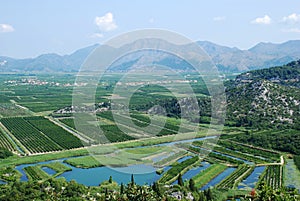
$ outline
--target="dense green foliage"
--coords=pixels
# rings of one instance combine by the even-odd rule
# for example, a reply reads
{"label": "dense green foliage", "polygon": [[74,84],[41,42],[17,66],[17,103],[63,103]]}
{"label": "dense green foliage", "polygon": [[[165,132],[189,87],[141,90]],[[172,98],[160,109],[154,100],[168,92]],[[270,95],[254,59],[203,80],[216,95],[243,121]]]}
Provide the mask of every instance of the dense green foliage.
{"label": "dense green foliage", "polygon": [[4,159],[9,157],[14,155],[13,154],[11,151],[10,151],[6,149],[2,148],[0,148],[0,159]]}
{"label": "dense green foliage", "polygon": [[297,130],[285,130],[281,131],[275,130],[268,130],[264,131],[254,132],[247,135],[238,135],[231,139],[235,140],[234,141],[246,143],[251,144],[269,149],[275,149],[280,151],[287,152],[294,154],[300,154],[300,132]]}
{"label": "dense green foliage", "polygon": [[287,64],[283,66],[268,68],[257,70],[250,71],[246,73],[240,74],[242,75],[237,76],[237,80],[242,79],[253,79],[251,80],[260,79],[264,79],[272,81],[276,81],[276,82],[281,84],[282,85],[293,86],[300,87],[299,79],[300,77],[300,60],[296,61],[294,61]]}
{"label": "dense green foliage", "polygon": [[258,156],[268,159],[278,160],[280,156],[280,154],[268,151],[265,151],[260,149],[256,149],[253,147],[250,148],[250,147],[240,144],[234,141],[223,140],[219,140],[218,143],[218,145],[220,145],[228,149],[230,149],[234,151],[236,151],[253,155]]}
{"label": "dense green foliage", "polygon": [[293,158],[294,162],[300,172],[300,155],[294,155]]}

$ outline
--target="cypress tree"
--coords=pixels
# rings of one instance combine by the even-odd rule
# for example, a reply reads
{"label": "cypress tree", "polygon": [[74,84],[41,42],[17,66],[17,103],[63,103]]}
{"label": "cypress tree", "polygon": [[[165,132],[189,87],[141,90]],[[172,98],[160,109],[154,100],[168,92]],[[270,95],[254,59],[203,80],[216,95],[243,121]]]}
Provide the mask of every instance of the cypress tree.
{"label": "cypress tree", "polygon": [[180,173],[178,176],[178,185],[183,186],[184,186],[184,181],[183,183],[182,175]]}

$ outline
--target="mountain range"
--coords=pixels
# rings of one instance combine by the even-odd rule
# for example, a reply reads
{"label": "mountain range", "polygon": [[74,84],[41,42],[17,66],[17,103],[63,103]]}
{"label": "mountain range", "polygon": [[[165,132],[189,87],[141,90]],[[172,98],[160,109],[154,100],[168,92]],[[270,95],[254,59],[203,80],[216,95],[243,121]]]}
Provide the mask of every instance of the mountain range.
{"label": "mountain range", "polygon": [[[300,40],[292,40],[280,44],[268,43],[260,43],[253,47],[247,50],[242,50],[235,47],[234,48],[223,46],[207,41],[199,41],[197,42],[207,53],[218,68],[220,72],[245,72],[245,71],[283,65],[294,60],[300,59]],[[81,65],[92,51],[100,45],[96,44],[91,46],[80,49],[71,54],[62,56],[54,53],[48,54],[43,54],[35,58],[19,59],[9,58],[11,57],[0,56],[0,72],[77,72],[80,68]],[[172,62],[172,60],[167,58],[161,58],[161,63]],[[187,67],[182,67],[184,71]],[[160,61],[156,62],[160,64]],[[172,63],[168,64],[172,66]],[[178,62],[177,64],[176,63],[178,69]]]}

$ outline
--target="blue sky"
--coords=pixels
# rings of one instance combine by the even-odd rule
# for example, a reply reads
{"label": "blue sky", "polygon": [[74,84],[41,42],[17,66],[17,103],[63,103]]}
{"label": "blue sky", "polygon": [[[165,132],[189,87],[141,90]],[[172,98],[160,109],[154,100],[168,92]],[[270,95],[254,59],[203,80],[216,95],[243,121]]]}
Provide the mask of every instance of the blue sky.
{"label": "blue sky", "polygon": [[45,53],[69,54],[77,49],[97,43],[102,43],[108,39],[122,33],[138,29],[149,28],[160,28],[170,30],[184,35],[193,40],[206,40],[223,45],[247,49],[259,42],[269,42],[278,43],[290,40],[300,39],[300,1],[292,0],[213,0],[206,1],[196,0],[177,1],[173,0],[118,0],[11,0],[0,0],[0,55],[20,58],[33,57]]}

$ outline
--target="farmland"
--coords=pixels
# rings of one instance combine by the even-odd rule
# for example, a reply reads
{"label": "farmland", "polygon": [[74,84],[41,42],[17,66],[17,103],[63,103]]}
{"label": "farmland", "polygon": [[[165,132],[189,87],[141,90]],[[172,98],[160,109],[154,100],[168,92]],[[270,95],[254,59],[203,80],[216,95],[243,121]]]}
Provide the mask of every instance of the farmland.
{"label": "farmland", "polygon": [[[261,177],[257,180],[253,179],[257,187],[264,183],[277,190],[284,185],[283,180],[285,175],[283,166],[278,164],[281,155],[285,155],[286,146],[281,145],[279,150],[272,146],[260,144],[262,140],[261,136],[269,139],[268,132],[258,131],[248,132],[248,128],[227,126],[220,130],[217,126],[204,123],[210,120],[206,107],[209,103],[205,99],[204,88],[194,86],[200,93],[196,95],[202,99],[203,115],[199,123],[192,122],[188,119],[181,119],[172,94],[165,90],[154,85],[144,85],[135,95],[137,99],[132,100],[132,105],[128,115],[120,110],[111,110],[109,98],[112,93],[113,84],[117,75],[109,77],[105,83],[98,87],[96,94],[97,108],[94,121],[76,118],[70,107],[72,99],[72,88],[71,84],[76,78],[72,75],[59,75],[55,78],[39,75],[37,76],[25,76],[29,79],[40,80],[45,80],[49,85],[31,85],[16,76],[11,78],[20,81],[2,86],[1,103],[4,109],[0,113],[1,117],[0,136],[0,147],[12,151],[16,155],[1,160],[0,168],[17,168],[25,164],[31,164],[23,169],[29,180],[37,180],[42,181],[59,176],[69,178],[77,178],[76,174],[83,174],[86,180],[77,180],[89,186],[88,180],[96,181],[97,185],[102,182],[99,177],[95,177],[95,171],[110,167],[117,173],[119,169],[126,168],[136,170],[141,170],[146,167],[151,169],[154,179],[150,182],[157,181],[159,185],[168,184],[174,184],[180,175],[185,179],[183,188],[187,187],[190,179],[194,180],[196,188],[200,189],[211,184],[215,189],[236,191],[250,194],[247,190],[238,191],[237,187],[249,177],[257,167],[265,167],[265,171],[261,173]],[[169,113],[172,109],[175,115],[170,114],[165,117],[148,112],[147,109],[157,104],[170,107],[166,112]],[[290,136],[290,141],[297,138],[297,131],[291,130],[281,135]],[[121,176],[112,172],[113,179],[120,183]],[[56,172],[52,176],[43,170],[48,167]],[[212,151],[205,149],[206,144],[215,146]],[[204,137],[218,138],[220,136],[219,140],[215,142]],[[93,131],[97,128],[101,131],[101,135]],[[81,136],[89,141],[81,140],[76,136]],[[146,179],[138,182],[145,183],[150,181]],[[275,131],[270,131],[272,136],[275,135]],[[58,84],[51,84],[54,79]],[[298,154],[297,149],[291,149]],[[77,129],[78,125],[84,129]],[[112,175],[105,175],[107,179]],[[209,128],[214,128],[208,133]],[[27,94],[24,90],[29,90]],[[17,180],[22,180],[18,176]]]}
{"label": "farmland", "polygon": [[59,127],[43,117],[15,117],[13,118],[4,118],[0,120],[1,122],[8,130],[25,148],[29,153],[39,153],[48,152],[81,147],[83,146],[81,141],[77,138],[66,131],[60,127]]}
{"label": "farmland", "polygon": [[1,123],[16,137],[21,144],[25,146],[27,150],[31,153],[40,153],[45,152],[62,150],[62,148],[57,144],[43,134],[32,125],[28,122],[22,118],[14,117],[16,118],[9,118],[1,119]]}

